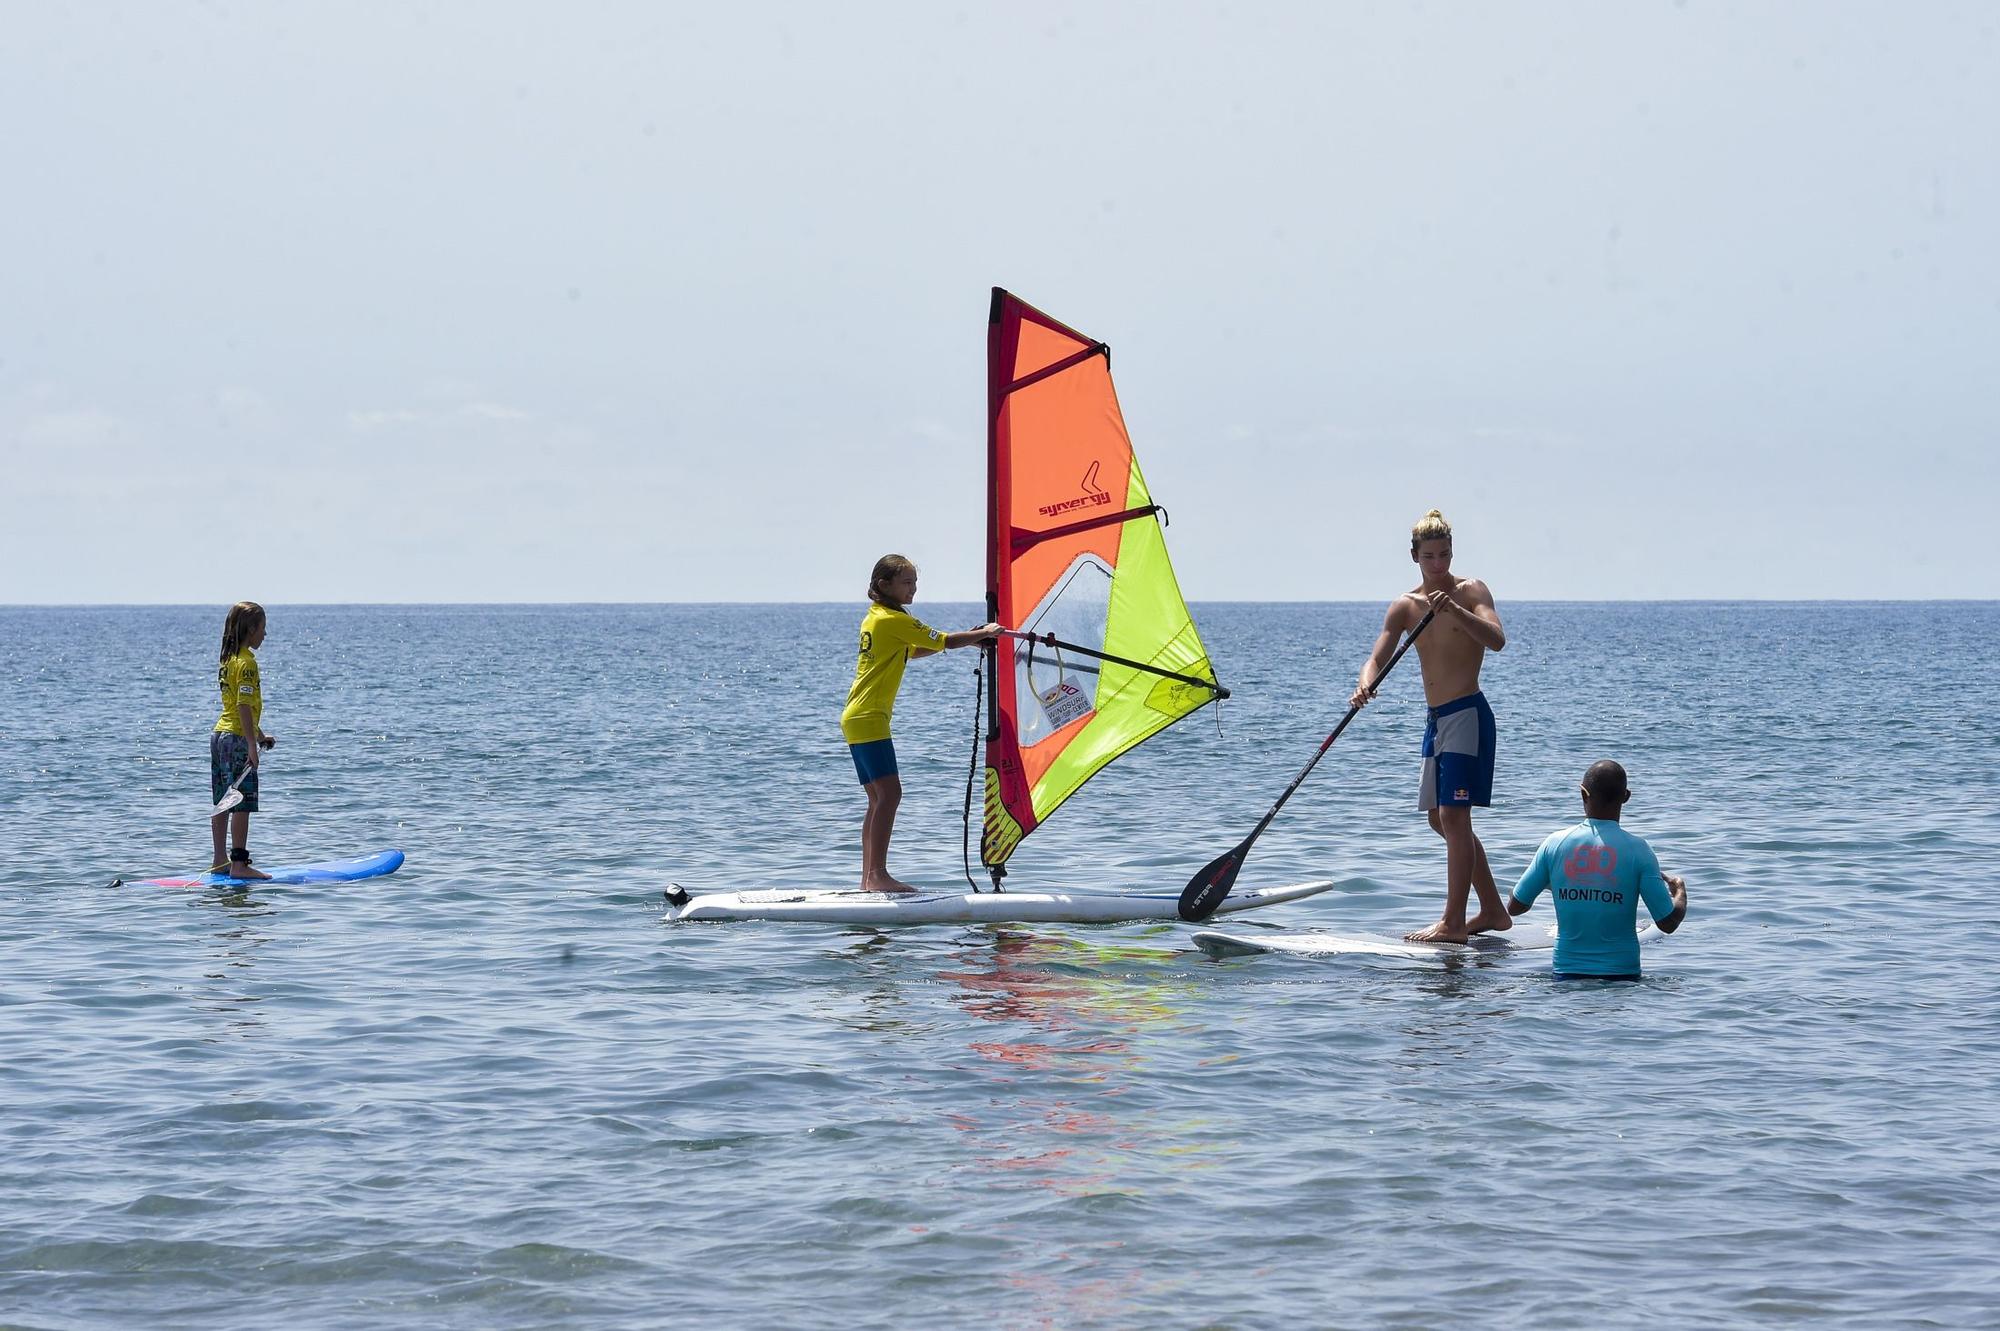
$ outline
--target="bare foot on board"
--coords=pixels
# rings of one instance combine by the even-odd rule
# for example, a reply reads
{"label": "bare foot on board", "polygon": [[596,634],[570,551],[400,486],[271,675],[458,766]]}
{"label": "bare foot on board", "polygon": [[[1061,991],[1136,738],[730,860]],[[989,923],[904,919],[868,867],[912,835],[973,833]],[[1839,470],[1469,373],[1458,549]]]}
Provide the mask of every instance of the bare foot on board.
{"label": "bare foot on board", "polygon": [[1405,941],[1424,943],[1464,943],[1469,936],[1464,928],[1453,930],[1441,921],[1425,929],[1405,934]]}
{"label": "bare foot on board", "polygon": [[1512,927],[1512,919],[1504,910],[1496,914],[1492,914],[1482,911],[1469,920],[1467,926],[1467,935],[1475,935],[1480,933],[1505,931]]}
{"label": "bare foot on board", "polygon": [[270,875],[247,864],[237,863],[229,866],[226,876],[233,879],[242,880],[268,880]]}
{"label": "bare foot on board", "polygon": [[918,888],[885,875],[881,878],[863,881],[861,890],[869,892],[893,893],[902,894],[919,892]]}

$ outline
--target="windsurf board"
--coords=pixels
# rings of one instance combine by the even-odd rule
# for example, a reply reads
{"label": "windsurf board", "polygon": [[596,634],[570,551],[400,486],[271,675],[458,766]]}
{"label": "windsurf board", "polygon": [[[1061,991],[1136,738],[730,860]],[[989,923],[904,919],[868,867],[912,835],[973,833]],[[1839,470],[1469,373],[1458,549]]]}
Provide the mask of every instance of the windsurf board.
{"label": "windsurf board", "polygon": [[[1051,922],[1096,923],[1178,918],[1178,893],[1046,892],[970,892],[895,894],[849,890],[773,890],[691,895],[682,891],[678,902],[669,888],[667,919],[672,922],[775,920],[881,926],[995,922]],[[1222,902],[1218,915],[1247,911],[1313,896],[1334,886],[1332,879],[1236,892]]]}

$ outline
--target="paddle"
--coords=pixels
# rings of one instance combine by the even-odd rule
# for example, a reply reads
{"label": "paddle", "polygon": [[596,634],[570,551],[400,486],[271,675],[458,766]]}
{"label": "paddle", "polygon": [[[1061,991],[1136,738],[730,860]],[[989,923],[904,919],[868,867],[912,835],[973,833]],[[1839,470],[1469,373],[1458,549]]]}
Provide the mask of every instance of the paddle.
{"label": "paddle", "polygon": [[256,769],[246,764],[239,776],[233,781],[223,797],[213,807],[212,816],[223,814],[233,809],[243,802],[246,797],[240,787],[243,781]]}
{"label": "paddle", "polygon": [[[1177,912],[1183,920],[1200,921],[1210,916],[1231,891],[1239,870],[1253,844],[1360,710],[1362,705],[1356,702],[1326,738],[1308,763],[1246,838],[1236,846],[1201,869],[1181,892]],[[1413,628],[1370,685],[1370,697],[1433,618],[1436,610],[1428,610],[1418,624]]]}

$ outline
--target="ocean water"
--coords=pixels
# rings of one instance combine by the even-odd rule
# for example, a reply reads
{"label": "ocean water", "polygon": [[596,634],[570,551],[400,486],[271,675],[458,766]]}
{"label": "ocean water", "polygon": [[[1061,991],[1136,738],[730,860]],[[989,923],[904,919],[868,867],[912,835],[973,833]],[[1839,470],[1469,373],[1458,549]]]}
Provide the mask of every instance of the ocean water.
{"label": "ocean water", "polygon": [[[221,609],[0,609],[0,1326],[25,1328],[1266,1327],[1980,1326],[2000,1324],[2000,995],[1992,941],[2000,858],[2000,608],[1990,604],[1502,604],[1512,641],[1485,676],[1502,728],[1496,806],[1476,822],[1502,881],[1575,812],[1574,779],[1598,756],[1624,760],[1635,787],[1626,822],[1690,881],[1691,916],[1634,985],[1556,985],[1543,954],[1426,964],[1375,958],[1206,960],[1179,923],[865,930],[809,925],[668,926],[660,887],[844,886],[857,876],[861,799],[837,731],[859,606],[274,607],[263,661],[272,752],[251,847],[266,865],[401,847],[410,860],[394,877],[343,887],[171,890],[110,883],[200,868],[208,856],[206,746]],[[1104,773],[1021,848],[1010,885],[1173,888],[1248,831],[1339,717],[1380,606],[1220,604],[1196,609],[1232,701],[1194,716]],[[1243,884],[1336,877],[1335,891],[1228,927],[1409,929],[1437,916],[1443,851],[1413,809],[1421,702],[1408,661],[1258,844]],[[959,879],[974,653],[914,664],[897,715],[906,789],[891,866],[939,888]],[[947,628],[976,622],[973,606],[917,606]]]}

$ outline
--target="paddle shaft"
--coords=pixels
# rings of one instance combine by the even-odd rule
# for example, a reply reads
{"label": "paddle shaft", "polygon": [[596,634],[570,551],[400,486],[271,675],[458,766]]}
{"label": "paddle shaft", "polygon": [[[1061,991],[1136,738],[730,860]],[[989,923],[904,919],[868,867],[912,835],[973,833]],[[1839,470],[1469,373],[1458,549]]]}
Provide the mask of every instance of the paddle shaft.
{"label": "paddle shaft", "polygon": [[[1204,867],[1182,892],[1180,910],[1182,918],[1192,920],[1206,919],[1227,895],[1242,864],[1256,840],[1269,825],[1329,749],[1360,711],[1364,703],[1354,703],[1325,739],[1305,766],[1246,838],[1229,852]],[[1368,686],[1370,697],[1436,615],[1433,609],[1427,611]]]}
{"label": "paddle shaft", "polygon": [[[1241,845],[1240,850],[1246,855],[1251,844],[1269,824],[1359,712],[1364,704],[1355,703],[1325,739],[1303,769]],[[1429,611],[1398,648],[1369,687],[1370,696],[1408,650],[1434,616],[1435,611]]]}

